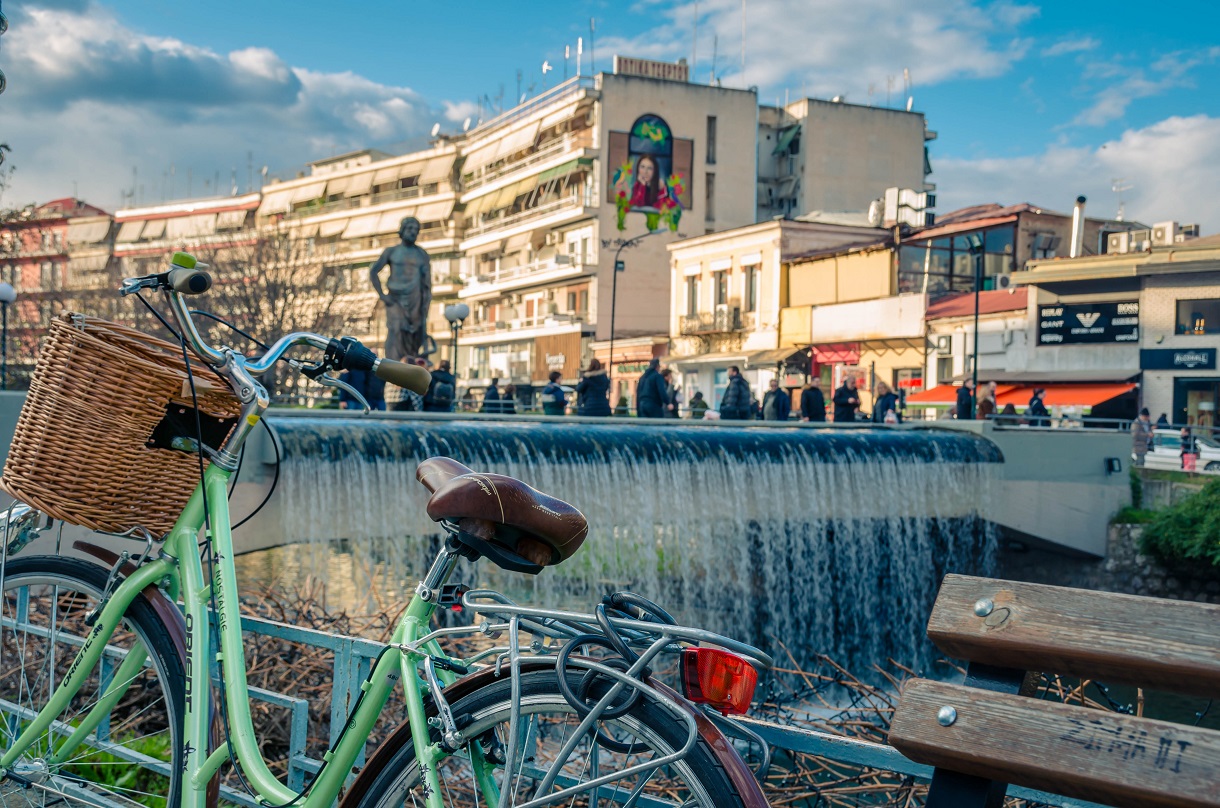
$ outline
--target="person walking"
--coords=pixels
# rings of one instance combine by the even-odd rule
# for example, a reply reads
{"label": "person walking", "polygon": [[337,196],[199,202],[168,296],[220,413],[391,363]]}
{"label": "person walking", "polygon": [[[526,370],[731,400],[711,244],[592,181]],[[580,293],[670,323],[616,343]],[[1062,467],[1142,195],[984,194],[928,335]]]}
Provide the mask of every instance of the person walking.
{"label": "person walking", "polygon": [[659,418],[664,417],[668,396],[663,378],[660,373],[660,360],[654,357],[650,361],[646,370],[638,382],[636,390],[637,413],[638,417]]}
{"label": "person walking", "polygon": [[996,419],[999,424],[1011,427],[1019,425],[1019,418],[1015,406],[1011,401],[1005,404],[1000,414]]}
{"label": "person walking", "polygon": [[772,378],[769,382],[768,389],[764,396],[762,404],[762,419],[768,421],[787,421],[791,410],[791,401],[788,393],[780,388],[778,379]]}
{"label": "person walking", "polygon": [[874,423],[901,423],[901,417],[898,411],[898,397],[890,388],[888,384],[882,381],[878,381],[876,387],[876,398],[870,419]]}
{"label": "person walking", "polygon": [[1038,427],[1046,427],[1050,426],[1050,414],[1045,405],[1042,399],[1045,394],[1045,389],[1041,388],[1036,388],[1033,392],[1031,399],[1026,411],[1031,426]]}
{"label": "person walking", "polygon": [[835,423],[844,422],[854,422],[856,418],[856,412],[860,406],[856,377],[849,374],[844,380],[843,385],[835,391],[832,399],[834,406],[833,418]]}
{"label": "person walking", "polygon": [[428,412],[453,412],[456,395],[456,378],[450,370],[451,366],[449,360],[442,360],[433,372],[429,388],[423,399],[423,411]]}
{"label": "person walking", "polygon": [[[343,373],[339,379],[360,392],[368,403],[371,410],[383,411],[387,409],[385,395],[385,382],[378,378],[371,371],[351,370]],[[357,399],[345,390],[340,387],[339,392],[339,409],[358,409],[362,406]]]}
{"label": "person walking", "polygon": [[826,412],[824,396],[817,381],[810,381],[802,390],[800,398],[800,404],[801,420],[807,422],[826,422]]}
{"label": "person walking", "polygon": [[499,414],[502,410],[500,405],[501,399],[501,391],[498,386],[499,378],[492,378],[489,386],[485,392],[482,404],[480,408],[480,412],[491,414]]}
{"label": "person walking", "polygon": [[703,419],[709,406],[700,390],[693,394],[690,404],[690,419],[699,420]]}
{"label": "person walking", "polygon": [[962,386],[958,389],[956,399],[956,418],[960,420],[973,420],[975,411],[975,405],[973,392],[974,388],[974,383],[973,379],[966,379]]}
{"label": "person walking", "polygon": [[678,418],[680,410],[681,396],[680,390],[674,385],[673,373],[672,369],[667,368],[661,371],[661,376],[665,384],[666,392],[666,402],[664,406],[664,417],[671,418]]}
{"label": "person walking", "polygon": [[980,420],[986,420],[996,414],[998,410],[996,398],[996,390],[997,386],[995,382],[988,382],[983,384],[978,397],[977,418]]}
{"label": "person walking", "polygon": [[1146,407],[1139,411],[1139,416],[1131,424],[1132,443],[1136,466],[1143,466],[1152,441],[1152,425],[1150,421],[1150,412]]}
{"label": "person walking", "polygon": [[1197,441],[1190,427],[1183,427],[1180,432],[1181,440],[1181,447],[1180,451],[1181,463],[1181,468],[1186,471],[1193,472],[1197,470],[1198,449],[1197,445]]}
{"label": "person walking", "polygon": [[1171,427],[1166,413],[1161,413],[1158,418],[1155,425],[1155,429],[1167,429]]}
{"label": "person walking", "polygon": [[548,377],[548,383],[544,388],[541,395],[542,399],[543,412],[545,415],[560,416],[565,415],[567,404],[565,390],[559,383],[562,373],[558,371],[551,371]]}
{"label": "person walking", "polygon": [[719,413],[722,420],[747,420],[750,416],[750,403],[752,396],[749,386],[741,374],[737,366],[730,366],[727,371],[728,383],[720,402]]}
{"label": "person walking", "polygon": [[509,384],[505,386],[498,402],[498,411],[502,414],[513,415],[517,414],[516,405],[516,389],[514,384]]}
{"label": "person walking", "polygon": [[609,402],[610,383],[606,371],[598,359],[594,358],[590,361],[588,369],[582,374],[582,378],[576,387],[577,399],[577,414],[581,416],[602,417],[609,417],[611,413]]}

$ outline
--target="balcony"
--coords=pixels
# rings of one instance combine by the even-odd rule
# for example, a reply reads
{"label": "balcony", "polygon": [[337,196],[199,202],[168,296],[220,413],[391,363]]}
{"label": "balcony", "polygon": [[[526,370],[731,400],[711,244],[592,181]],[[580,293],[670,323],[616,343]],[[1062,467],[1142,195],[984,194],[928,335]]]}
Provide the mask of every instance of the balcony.
{"label": "balcony", "polygon": [[551,258],[541,259],[519,266],[497,268],[492,272],[466,278],[466,286],[460,293],[461,298],[473,298],[497,294],[522,287],[593,273],[596,269],[596,263],[585,263],[565,255],[558,255]]}
{"label": "balcony", "polygon": [[469,239],[498,230],[503,230],[539,219],[549,215],[569,210],[578,210],[591,205],[594,193],[577,192],[523,211],[469,226],[465,229],[463,238]]}
{"label": "balcony", "polygon": [[471,338],[484,337],[491,335],[502,335],[505,341],[520,338],[525,339],[532,335],[520,335],[516,332],[560,327],[567,331],[585,322],[588,316],[588,312],[569,312],[545,314],[522,318],[467,324],[461,331],[462,336]]}
{"label": "balcony", "polygon": [[448,183],[429,183],[431,184],[401,188],[370,195],[364,195],[336,200],[319,204],[307,204],[284,214],[285,220],[295,219],[338,211],[369,207],[389,202],[453,192]]}
{"label": "balcony", "polygon": [[492,167],[464,177],[463,190],[467,192],[499,179],[540,164],[564,154],[575,151],[593,148],[592,131],[577,133],[570,133],[545,144],[536,151],[521,159]]}
{"label": "balcony", "polygon": [[698,335],[722,333],[740,331],[744,328],[742,313],[739,307],[722,307],[713,312],[706,312],[681,317],[679,331],[681,335]]}

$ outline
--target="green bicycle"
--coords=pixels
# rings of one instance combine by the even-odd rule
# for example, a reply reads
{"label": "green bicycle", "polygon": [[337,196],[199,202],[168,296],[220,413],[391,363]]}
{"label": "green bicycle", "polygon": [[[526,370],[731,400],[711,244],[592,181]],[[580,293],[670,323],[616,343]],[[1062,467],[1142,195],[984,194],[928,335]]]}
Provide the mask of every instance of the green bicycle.
{"label": "green bicycle", "polygon": [[[144,531],[144,552],[134,560],[93,551],[111,566],[59,555],[11,556],[43,529],[43,515],[18,502],[7,512],[0,570],[0,800],[5,805],[157,806],[195,808],[218,802],[220,769],[232,766],[251,803],[269,808],[344,806],[544,806],[766,806],[757,782],[726,735],[750,736],[727,716],[745,712],[767,655],[743,643],[695,628],[680,626],[659,606],[633,593],[611,594],[590,614],[523,607],[492,591],[469,591],[448,581],[461,560],[484,557],[503,567],[534,574],[571,556],[586,538],[587,524],[579,511],[512,478],[475,472],[446,457],[422,462],[416,476],[432,493],[427,512],[443,529],[446,540],[372,668],[343,729],[309,786],[300,794],[280,782],[262,757],[252,722],[240,623],[227,491],[242,445],[270,403],[258,380],[291,348],[311,348],[324,354],[309,370],[324,384],[341,384],[326,372],[358,368],[422,394],[430,378],[422,368],[378,358],[357,341],[301,332],[284,336],[256,359],[204,342],[183,296],[207,291],[211,281],[190,256],[177,254],[168,272],[123,281],[122,294],[162,289],[184,343],[228,382],[242,406],[237,425],[220,447],[206,450],[212,461],[173,527],[158,543]],[[401,682],[408,716],[357,772],[353,767],[392,691]],[[681,695],[654,677],[652,667],[662,655],[679,654]],[[478,619],[475,625],[430,629],[436,610],[459,605]],[[482,649],[464,659],[446,655],[440,641],[463,635],[482,637]],[[211,549],[207,572],[199,548]]]}

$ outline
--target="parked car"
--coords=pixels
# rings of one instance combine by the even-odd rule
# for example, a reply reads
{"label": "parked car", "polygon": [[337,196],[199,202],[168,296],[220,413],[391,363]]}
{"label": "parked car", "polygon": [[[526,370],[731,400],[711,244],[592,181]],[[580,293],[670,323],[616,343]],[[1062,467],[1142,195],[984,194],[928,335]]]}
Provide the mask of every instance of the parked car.
{"label": "parked car", "polygon": [[[1145,458],[1144,467],[1161,469],[1178,470],[1182,469],[1181,456],[1181,435],[1178,429],[1158,429],[1153,432],[1152,444]],[[1212,436],[1195,433],[1194,437],[1199,451],[1196,467],[1198,471],[1209,473],[1220,474],[1220,444]]]}

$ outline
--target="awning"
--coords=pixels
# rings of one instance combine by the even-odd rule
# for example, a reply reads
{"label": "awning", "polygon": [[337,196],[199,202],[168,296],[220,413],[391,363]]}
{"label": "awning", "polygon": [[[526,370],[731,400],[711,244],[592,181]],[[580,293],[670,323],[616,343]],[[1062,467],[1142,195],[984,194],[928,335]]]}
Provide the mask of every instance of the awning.
{"label": "awning", "polygon": [[326,197],[344,194],[352,177],[346,176],[329,179],[326,185]]}
{"label": "awning", "polygon": [[553,179],[566,176],[579,170],[591,162],[586,158],[577,158],[560,165],[544,171],[538,175],[537,182],[539,185]]}
{"label": "awning", "polygon": [[263,217],[288,212],[291,208],[291,200],[295,189],[287,189],[264,193],[263,198],[257,212],[258,216]]}
{"label": "awning", "polygon": [[535,121],[501,138],[496,158],[505,158],[532,146],[537,137],[540,121]]}
{"label": "awning", "polygon": [[773,152],[773,156],[782,154],[787,152],[792,142],[800,134],[801,126],[797,124],[781,132],[777,139],[777,144]]}
{"label": "awning", "polygon": [[69,244],[92,244],[104,240],[110,229],[110,219],[104,219],[80,222],[70,221],[67,230],[66,239]]}
{"label": "awning", "polygon": [[224,211],[217,214],[217,221],[216,226],[217,230],[238,229],[244,226],[246,218],[247,211],[243,210],[235,211]]}
{"label": "awning", "polygon": [[375,232],[378,233],[390,233],[397,232],[403,218],[414,215],[414,211],[410,209],[400,210],[389,211],[382,213],[378,221]]}
{"label": "awning", "polygon": [[479,197],[467,204],[463,215],[467,217],[472,218],[490,209],[490,205],[498,197],[498,192],[492,192]]}
{"label": "awning", "polygon": [[468,257],[472,257],[489,254],[501,251],[504,242],[500,240],[496,240],[483,245],[466,250],[464,254]]}
{"label": "awning", "polygon": [[419,178],[419,184],[424,185],[449,180],[457,154],[449,154],[444,156],[431,159],[424,166]]}
{"label": "awning", "polygon": [[[956,404],[956,398],[960,385],[939,385],[930,389],[907,395],[904,401],[909,405],[934,406],[952,406]],[[997,400],[1015,390],[1023,389],[1013,385],[997,385]],[[1026,406],[1032,393],[1032,389],[1019,406]],[[1007,403],[1006,399],[1000,405]]]}
{"label": "awning", "polygon": [[443,201],[441,202],[434,202],[421,205],[415,208],[413,215],[422,223],[433,222],[445,222],[451,219],[454,207],[454,201]]}
{"label": "awning", "polygon": [[516,198],[531,191],[538,186],[536,178],[530,178],[509,184],[496,193],[495,198],[489,205],[489,210],[494,210],[507,207],[513,203]]}
{"label": "awning", "polygon": [[529,232],[521,233],[511,236],[506,240],[504,248],[505,253],[509,254],[521,251],[525,247],[530,244],[533,234],[532,230]]}
{"label": "awning", "polygon": [[467,153],[464,165],[464,173],[472,173],[476,170],[494,162],[498,153],[499,141],[492,141],[481,146]]}
{"label": "awning", "polygon": [[343,232],[343,238],[348,239],[357,238],[370,235],[377,231],[378,225],[381,218],[381,214],[370,214],[363,216],[352,218]]}
{"label": "awning", "polygon": [[145,225],[145,220],[123,222],[116,237],[116,242],[125,243],[134,242],[139,240]]}
{"label": "awning", "polygon": [[748,355],[743,352],[715,352],[695,355],[688,357],[670,357],[669,363],[680,367],[692,365],[724,364],[729,365],[736,363],[744,363]]}
{"label": "awning", "polygon": [[290,200],[290,204],[294,205],[315,200],[320,198],[324,195],[327,183],[323,181],[306,184],[293,190]]}
{"label": "awning", "polygon": [[166,237],[170,239],[193,238],[214,234],[216,230],[216,214],[201,214],[169,219],[166,224]]}
{"label": "awning", "polygon": [[[1091,384],[1109,382],[1121,383],[1129,381],[1138,375],[1140,371],[1128,369],[1094,370],[1085,369],[1069,371],[1021,371],[1017,372],[989,371],[980,376],[980,380],[1004,383],[1046,386],[1052,384],[1069,384],[1082,383]],[[963,374],[952,378],[957,382],[963,382],[971,374]]]}
{"label": "awning", "polygon": [[577,104],[571,104],[549,113],[542,118],[540,122],[540,129],[545,130],[567,120],[575,115],[577,108]]}
{"label": "awning", "polygon": [[302,239],[315,237],[320,229],[316,222],[311,224],[304,224],[296,228],[291,233],[294,238]]}
{"label": "awning", "polygon": [[855,365],[859,363],[859,345],[852,343],[845,344],[832,344],[817,346],[812,346],[814,362],[819,365],[828,364],[841,364]]}
{"label": "awning", "polygon": [[[793,364],[790,360],[804,353],[807,349],[789,347],[755,352],[746,356],[746,364],[749,368],[772,366],[780,363]],[[807,364],[803,362],[799,364]]]}
{"label": "awning", "polygon": [[162,238],[166,231],[167,219],[158,219],[156,220],[150,220],[145,223],[141,237],[142,240],[150,240]]}
{"label": "awning", "polygon": [[[1112,384],[1074,384],[1046,385],[1043,401],[1046,406],[1071,406],[1089,408],[1129,393],[1139,386],[1133,383]],[[1005,393],[1000,393],[997,387],[997,404],[1001,407],[1010,402],[1017,408],[1025,408],[1032,397],[1035,385],[1013,387]]]}
{"label": "awning", "polygon": [[338,219],[320,223],[318,234],[319,237],[332,237],[341,234],[348,227],[349,219]]}
{"label": "awning", "polygon": [[105,253],[81,256],[70,256],[68,264],[69,269],[73,271],[99,271],[105,269],[109,259],[109,255]]}
{"label": "awning", "polygon": [[344,189],[344,195],[349,198],[368,194],[373,184],[373,180],[376,172],[370,171],[359,174],[355,174],[349,177]]}

